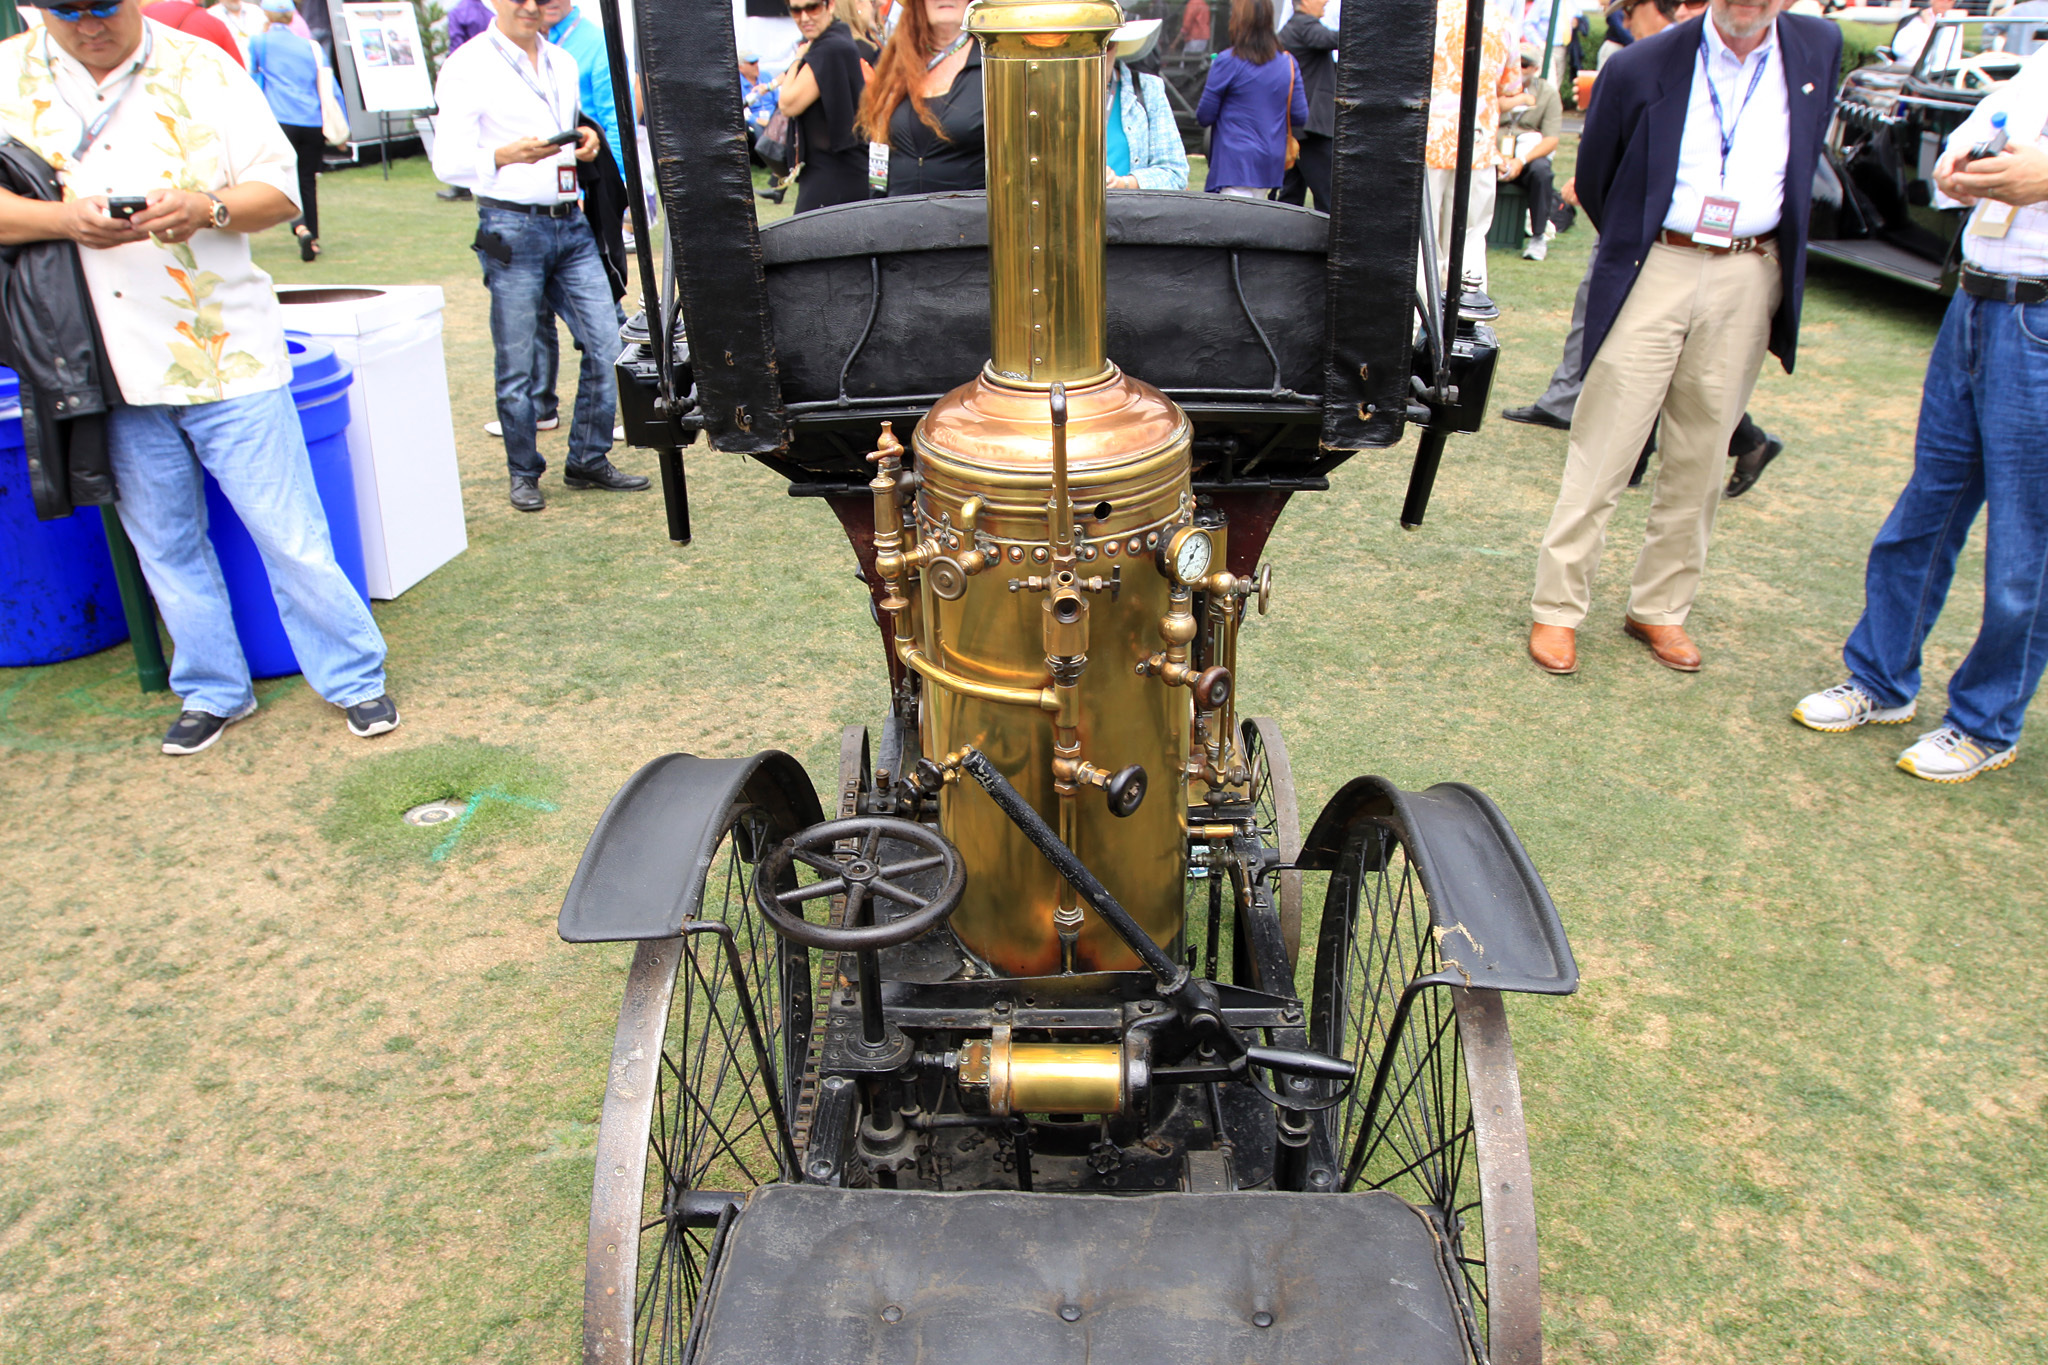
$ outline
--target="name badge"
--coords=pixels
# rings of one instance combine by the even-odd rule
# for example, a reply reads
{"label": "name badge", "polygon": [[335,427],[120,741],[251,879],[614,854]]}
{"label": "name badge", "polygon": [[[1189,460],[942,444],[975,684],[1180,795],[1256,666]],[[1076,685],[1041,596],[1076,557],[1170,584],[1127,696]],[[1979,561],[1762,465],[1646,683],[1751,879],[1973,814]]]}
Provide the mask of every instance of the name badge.
{"label": "name badge", "polygon": [[1696,243],[1705,246],[1727,248],[1732,246],[1734,239],[1734,228],[1740,201],[1718,197],[1705,197],[1699,219],[1692,235]]}
{"label": "name badge", "polygon": [[885,142],[870,142],[868,146],[868,175],[870,190],[875,196],[886,194],[890,156],[890,145]]}
{"label": "name badge", "polygon": [[1998,201],[1984,200],[1980,204],[1970,223],[1969,234],[1980,238],[1999,239],[2006,236],[2014,220],[2017,211],[2015,206]]}
{"label": "name badge", "polygon": [[577,197],[578,189],[576,171],[573,165],[559,165],[557,169],[558,177],[558,194],[564,200]]}

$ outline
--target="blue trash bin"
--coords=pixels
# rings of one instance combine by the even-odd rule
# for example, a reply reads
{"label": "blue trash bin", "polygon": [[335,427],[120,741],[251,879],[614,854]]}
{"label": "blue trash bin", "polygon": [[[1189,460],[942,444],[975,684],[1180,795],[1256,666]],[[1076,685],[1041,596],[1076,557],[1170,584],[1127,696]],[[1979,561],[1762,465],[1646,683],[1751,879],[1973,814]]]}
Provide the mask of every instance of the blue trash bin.
{"label": "blue trash bin", "polygon": [[[319,498],[324,510],[337,561],[365,604],[369,602],[354,484],[346,440],[352,372],[327,344],[301,334],[287,333],[287,345],[293,361],[292,393],[300,416]],[[301,671],[279,615],[266,570],[253,540],[210,474],[205,480],[210,535],[227,585],[236,629],[253,678],[284,676]]]}
{"label": "blue trash bin", "polygon": [[17,667],[55,663],[108,649],[129,637],[100,509],[86,506],[65,519],[38,521],[29,481],[16,373],[0,366],[0,666]]}

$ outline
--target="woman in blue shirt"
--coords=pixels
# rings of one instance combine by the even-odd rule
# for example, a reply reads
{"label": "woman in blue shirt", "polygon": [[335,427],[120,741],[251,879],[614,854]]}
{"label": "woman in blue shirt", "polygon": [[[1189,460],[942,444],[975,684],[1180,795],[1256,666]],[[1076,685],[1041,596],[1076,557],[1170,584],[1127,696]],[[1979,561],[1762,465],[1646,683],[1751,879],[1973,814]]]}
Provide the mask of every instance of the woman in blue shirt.
{"label": "woman in blue shirt", "polygon": [[263,0],[262,8],[270,26],[249,42],[249,68],[297,156],[302,215],[293,224],[303,261],[312,262],[320,252],[315,179],[325,154],[319,89],[321,80],[334,81],[320,48],[311,39],[294,35],[289,28],[297,13],[292,0]]}
{"label": "woman in blue shirt", "polygon": [[1231,48],[1219,54],[1211,65],[1197,112],[1197,122],[1213,129],[1205,190],[1261,199],[1283,184],[1286,170],[1286,143],[1291,129],[1305,126],[1309,115],[1300,72],[1292,56],[1278,49],[1271,0],[1238,0],[1231,8]]}

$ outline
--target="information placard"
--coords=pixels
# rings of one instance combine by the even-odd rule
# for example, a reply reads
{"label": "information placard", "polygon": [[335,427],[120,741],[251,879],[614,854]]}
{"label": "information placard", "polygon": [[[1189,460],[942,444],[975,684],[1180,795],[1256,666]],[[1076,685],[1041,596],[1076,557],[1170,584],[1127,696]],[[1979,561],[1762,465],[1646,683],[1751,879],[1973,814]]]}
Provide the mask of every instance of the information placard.
{"label": "information placard", "polygon": [[342,6],[363,105],[369,112],[400,112],[434,108],[435,101],[415,12],[409,3],[349,3]]}

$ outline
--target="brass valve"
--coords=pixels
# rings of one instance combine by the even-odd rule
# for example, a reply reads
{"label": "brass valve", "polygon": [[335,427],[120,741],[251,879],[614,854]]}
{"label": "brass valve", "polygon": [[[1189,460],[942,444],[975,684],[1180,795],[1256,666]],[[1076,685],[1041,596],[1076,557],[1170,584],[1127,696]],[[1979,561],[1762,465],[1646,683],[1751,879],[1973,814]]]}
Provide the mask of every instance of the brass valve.
{"label": "brass valve", "polygon": [[[1168,686],[1189,686],[1198,709],[1205,711],[1216,710],[1228,702],[1233,687],[1229,669],[1220,665],[1198,671],[1189,662],[1188,644],[1195,638],[1198,628],[1191,609],[1192,588],[1177,585],[1171,590],[1168,613],[1160,621],[1160,634],[1168,648],[1138,662],[1134,669],[1141,675],[1156,676]],[[1214,576],[1236,583],[1227,573]]]}

